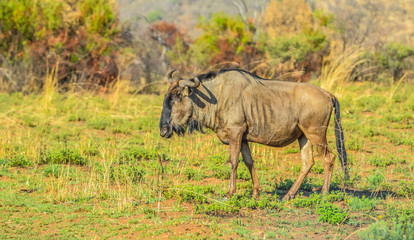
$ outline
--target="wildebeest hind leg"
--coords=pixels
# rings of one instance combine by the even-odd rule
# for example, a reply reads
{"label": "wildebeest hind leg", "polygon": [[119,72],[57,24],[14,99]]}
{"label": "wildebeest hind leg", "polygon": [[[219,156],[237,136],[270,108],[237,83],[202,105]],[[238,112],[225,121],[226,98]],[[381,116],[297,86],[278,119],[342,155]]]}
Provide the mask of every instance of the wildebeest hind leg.
{"label": "wildebeest hind leg", "polygon": [[299,176],[298,177],[293,185],[290,189],[288,193],[283,197],[283,200],[288,200],[294,198],[298,190],[314,163],[313,155],[312,150],[312,145],[310,141],[306,138],[304,134],[302,134],[298,139],[301,151],[302,164]]}
{"label": "wildebeest hind leg", "polygon": [[243,159],[243,160],[245,164],[249,170],[252,179],[253,185],[253,197],[256,197],[256,199],[259,195],[260,188],[260,184],[256,174],[256,170],[255,170],[253,161],[250,149],[248,143],[249,142],[243,141],[241,147],[241,151]]}
{"label": "wildebeest hind leg", "polygon": [[323,156],[324,174],[324,183],[321,191],[322,193],[326,193],[329,191],[331,179],[333,171],[334,166],[335,156],[332,152],[327,144],[326,140],[325,143],[321,144],[321,145],[316,147],[317,150],[319,154]]}
{"label": "wildebeest hind leg", "polygon": [[325,193],[329,191],[330,184],[333,171],[335,156],[330,149],[327,142],[325,134],[313,134],[315,135],[310,135],[310,140],[315,147],[319,155],[321,155],[323,159],[324,173],[324,183],[321,192]]}

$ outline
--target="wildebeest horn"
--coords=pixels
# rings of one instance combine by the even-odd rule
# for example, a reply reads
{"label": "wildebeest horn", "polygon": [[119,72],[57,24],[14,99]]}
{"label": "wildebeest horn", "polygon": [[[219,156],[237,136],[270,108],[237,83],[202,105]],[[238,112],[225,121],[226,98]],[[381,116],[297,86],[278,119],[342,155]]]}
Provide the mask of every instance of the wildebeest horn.
{"label": "wildebeest horn", "polygon": [[168,76],[168,80],[172,85],[173,82],[173,78],[172,77],[173,73],[177,70],[175,69],[174,69],[168,73],[167,78]]}
{"label": "wildebeest horn", "polygon": [[198,77],[192,73],[192,74],[194,78],[194,82],[193,82],[189,80],[181,80],[179,83],[180,87],[185,87],[185,86],[197,88],[200,84],[200,81]]}

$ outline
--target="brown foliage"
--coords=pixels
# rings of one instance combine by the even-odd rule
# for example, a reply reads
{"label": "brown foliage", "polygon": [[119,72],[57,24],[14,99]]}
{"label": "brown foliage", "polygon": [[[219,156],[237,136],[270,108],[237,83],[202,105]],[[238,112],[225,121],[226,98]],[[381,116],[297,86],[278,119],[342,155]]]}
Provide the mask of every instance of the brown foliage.
{"label": "brown foliage", "polygon": [[184,35],[180,33],[177,27],[172,23],[168,23],[165,21],[160,21],[153,23],[149,28],[149,32],[152,38],[157,41],[162,45],[170,49],[176,44],[177,38],[184,39]]}
{"label": "brown foliage", "polygon": [[115,41],[109,43],[102,41],[101,37],[97,35],[94,36],[97,43],[102,42],[102,45],[98,48],[87,51],[88,38],[90,38],[83,27],[75,33],[72,34],[66,29],[55,36],[51,33],[47,33],[45,37],[30,44],[32,61],[37,66],[33,69],[37,76],[44,76],[50,67],[59,64],[58,73],[59,84],[64,85],[70,82],[80,84],[88,89],[94,88],[94,86],[99,85],[103,86],[109,84],[115,80],[118,75],[118,69],[116,62],[117,50],[111,50],[109,54],[105,52],[108,48],[108,44],[120,44],[123,40],[120,38],[116,38]]}

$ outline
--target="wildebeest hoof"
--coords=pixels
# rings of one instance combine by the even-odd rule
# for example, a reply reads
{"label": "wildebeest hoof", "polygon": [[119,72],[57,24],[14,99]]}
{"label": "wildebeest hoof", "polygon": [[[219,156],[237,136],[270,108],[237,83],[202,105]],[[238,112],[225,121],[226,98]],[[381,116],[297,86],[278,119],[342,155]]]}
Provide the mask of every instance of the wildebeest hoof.
{"label": "wildebeest hoof", "polygon": [[288,201],[295,198],[295,195],[287,194],[282,198],[282,201]]}

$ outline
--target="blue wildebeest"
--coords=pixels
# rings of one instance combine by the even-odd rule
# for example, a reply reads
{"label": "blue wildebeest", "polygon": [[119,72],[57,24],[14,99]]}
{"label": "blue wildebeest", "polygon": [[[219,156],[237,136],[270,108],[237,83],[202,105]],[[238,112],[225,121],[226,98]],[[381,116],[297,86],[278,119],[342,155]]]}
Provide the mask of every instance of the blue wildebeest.
{"label": "blue wildebeest", "polygon": [[298,139],[302,161],[300,173],[297,179],[283,199],[290,199],[294,197],[314,163],[312,145],[323,158],[324,174],[323,193],[328,191],[333,170],[335,156],[328,146],[326,136],[328,126],[333,108],[335,108],[335,132],[337,148],[345,178],[347,178],[347,157],[344,145],[344,139],[340,121],[340,112],[338,100],[330,93],[316,86],[305,83],[288,82],[261,78],[253,73],[238,69],[228,69],[217,72],[211,72],[188,79],[174,79],[172,70],[167,77],[171,84],[165,94],[160,122],[160,133],[162,137],[171,138],[174,131],[179,135],[183,135],[188,127],[190,132],[206,127],[212,129],[223,143],[230,145],[230,153],[229,160],[231,167],[230,189],[228,195],[233,195],[236,191],[236,178],[240,152],[244,161],[250,172],[253,184],[253,196],[257,198],[260,188],[248,142],[253,142],[276,147],[283,147]]}

